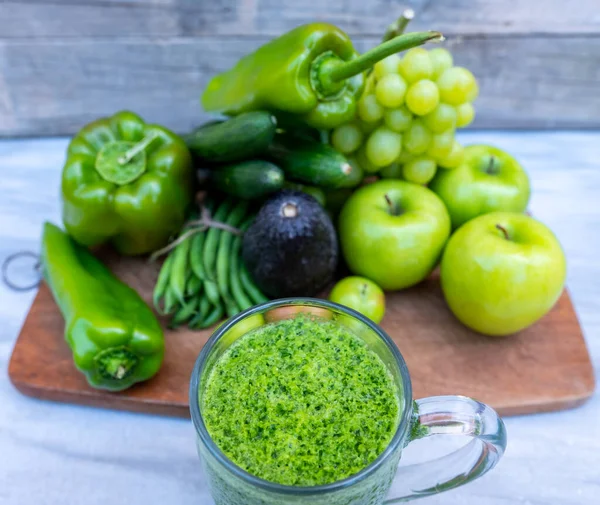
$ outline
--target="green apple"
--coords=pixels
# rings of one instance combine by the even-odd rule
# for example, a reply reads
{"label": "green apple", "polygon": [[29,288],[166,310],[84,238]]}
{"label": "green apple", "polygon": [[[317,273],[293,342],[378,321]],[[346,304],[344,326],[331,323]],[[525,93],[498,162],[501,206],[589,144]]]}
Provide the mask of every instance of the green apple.
{"label": "green apple", "polygon": [[363,277],[355,276],[349,276],[339,281],[333,288],[329,296],[330,300],[353,309],[359,312],[377,324],[382,321],[385,311],[385,295],[381,288],[376,284],[370,280]]}
{"label": "green apple", "polygon": [[566,260],[560,244],[552,232],[543,224],[531,217],[520,213],[506,212],[497,212],[478,217],[470,221],[456,231],[449,240],[443,255],[440,274],[443,293],[450,308],[459,320],[475,331],[492,336],[503,336],[517,332],[531,325],[547,313],[557,301],[563,290],[566,274]]}
{"label": "green apple", "polygon": [[439,170],[429,186],[445,203],[451,218],[453,230],[479,215],[497,211],[525,212],[530,196],[530,184],[527,174],[518,162],[510,155],[495,147],[487,145],[472,145],[465,147],[463,162],[453,170]]}
{"label": "green apple", "polygon": [[369,278],[385,290],[397,290],[411,286],[426,278],[436,265],[450,233],[450,218],[442,201],[431,191],[425,187],[405,181],[393,180],[382,180],[359,188],[346,202],[340,214],[338,229],[342,251],[347,264],[353,273]]}

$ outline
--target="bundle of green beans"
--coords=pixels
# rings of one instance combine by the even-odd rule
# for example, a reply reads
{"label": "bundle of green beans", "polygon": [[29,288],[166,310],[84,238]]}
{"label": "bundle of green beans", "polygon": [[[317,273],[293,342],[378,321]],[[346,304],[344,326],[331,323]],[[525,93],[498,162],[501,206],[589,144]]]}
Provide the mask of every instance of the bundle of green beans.
{"label": "bundle of green beans", "polygon": [[[209,201],[204,205],[212,216],[213,225],[203,230],[202,228],[186,227],[175,242],[177,245],[171,249],[161,268],[153,295],[153,301],[156,308],[161,314],[171,314],[170,327],[174,328],[186,324],[192,329],[200,329],[212,326],[225,316],[230,317],[256,304],[263,303],[268,300],[255,285],[243,264],[241,256],[242,237],[236,230],[242,233],[248,228],[255,217],[249,211],[249,205],[247,201],[228,198],[221,202]],[[214,226],[215,222],[223,224],[226,229]]]}

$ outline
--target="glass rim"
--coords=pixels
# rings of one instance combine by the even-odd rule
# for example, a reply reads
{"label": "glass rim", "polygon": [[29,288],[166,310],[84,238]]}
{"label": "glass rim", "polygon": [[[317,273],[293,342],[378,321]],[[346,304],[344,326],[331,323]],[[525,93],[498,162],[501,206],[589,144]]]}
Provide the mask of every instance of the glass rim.
{"label": "glass rim", "polygon": [[[347,488],[363,480],[375,472],[399,446],[408,434],[412,412],[412,386],[406,363],[398,348],[389,335],[377,324],[353,309],[327,300],[307,297],[291,297],[273,300],[252,307],[232,317],[215,330],[202,349],[195,363],[190,381],[189,400],[191,417],[196,431],[202,442],[208,449],[214,458],[228,470],[249,484],[274,493],[293,495],[312,495],[329,493]],[[358,472],[344,479],[327,484],[315,486],[295,486],[276,483],[258,477],[241,468],[225,455],[213,440],[207,430],[200,411],[199,396],[200,373],[214,346],[226,332],[242,320],[259,312],[263,312],[270,309],[290,305],[319,306],[337,311],[353,317],[364,323],[382,339],[390,350],[399,369],[402,381],[403,403],[403,410],[395,433],[385,450],[370,464]]]}

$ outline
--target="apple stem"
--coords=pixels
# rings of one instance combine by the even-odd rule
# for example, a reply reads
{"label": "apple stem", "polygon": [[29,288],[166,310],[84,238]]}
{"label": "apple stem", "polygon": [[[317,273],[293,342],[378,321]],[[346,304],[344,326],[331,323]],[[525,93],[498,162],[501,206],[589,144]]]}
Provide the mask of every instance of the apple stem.
{"label": "apple stem", "polygon": [[510,240],[510,238],[507,229],[503,226],[499,224],[496,224],[496,228],[502,232],[506,240]]}
{"label": "apple stem", "polygon": [[492,174],[492,175],[497,173],[496,164],[496,159],[494,156],[490,156],[487,168],[486,170],[488,174]]}
{"label": "apple stem", "polygon": [[391,215],[392,215],[396,216],[400,214],[398,207],[395,205],[387,194],[385,194],[384,197],[389,208]]}

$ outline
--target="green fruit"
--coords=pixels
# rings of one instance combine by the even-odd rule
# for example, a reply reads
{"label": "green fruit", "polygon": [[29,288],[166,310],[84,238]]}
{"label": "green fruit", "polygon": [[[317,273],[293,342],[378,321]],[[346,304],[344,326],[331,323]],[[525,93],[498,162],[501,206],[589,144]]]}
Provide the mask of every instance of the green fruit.
{"label": "green fruit", "polygon": [[453,67],[447,69],[439,75],[436,81],[439,89],[440,97],[441,101],[453,105],[459,105],[464,103],[473,101],[478,95],[478,85],[476,79],[470,71],[462,67]]}
{"label": "green fruit", "polygon": [[402,174],[404,179],[411,182],[424,185],[429,183],[435,175],[437,168],[434,160],[423,156],[419,156],[408,162],[403,167]]}
{"label": "green fruit", "polygon": [[460,321],[475,331],[492,336],[503,336],[517,332],[531,325],[547,313],[557,301],[563,289],[566,275],[566,260],[560,244],[553,234],[546,226],[523,213],[499,212],[478,217],[464,225],[451,237],[445,250],[441,264],[441,285],[449,307]]}
{"label": "green fruit", "polygon": [[417,47],[409,50],[405,53],[399,64],[398,68],[400,73],[406,82],[410,84],[419,80],[432,78],[433,72],[433,65],[428,52],[425,48]]}
{"label": "green fruit", "polygon": [[406,94],[406,104],[409,110],[415,114],[420,116],[428,114],[435,110],[439,103],[439,93],[437,85],[432,81],[427,79],[423,79],[412,84]]}
{"label": "green fruit", "polygon": [[334,287],[329,295],[329,299],[334,302],[351,308],[359,312],[377,324],[382,321],[385,311],[385,295],[381,288],[376,284],[370,280],[362,277],[354,276],[350,276],[339,281]]}
{"label": "green fruit", "polygon": [[355,274],[369,278],[386,290],[397,290],[416,284],[428,276],[435,266],[450,233],[450,219],[443,203],[434,193],[425,187],[403,181],[387,179],[364,186],[356,191],[348,200],[340,213],[338,231],[343,254],[350,269]]}
{"label": "green fruit", "polygon": [[439,170],[429,187],[445,202],[451,218],[453,229],[457,228],[466,222],[480,215],[496,211],[507,211],[522,212],[526,210],[530,196],[530,186],[527,174],[518,162],[507,153],[495,147],[486,145],[472,145],[465,148],[463,161],[459,167],[451,171]]}
{"label": "green fruit", "polygon": [[357,150],[361,145],[363,141],[364,135],[359,126],[355,123],[346,123],[334,129],[331,135],[331,143],[335,149],[344,154],[349,154]]}
{"label": "green fruit", "polygon": [[401,106],[404,102],[404,98],[407,88],[406,84],[400,75],[396,74],[387,74],[378,81],[375,88],[375,95],[379,104],[387,108],[393,108]]}
{"label": "green fruit", "polygon": [[390,129],[385,126],[381,126],[371,133],[366,143],[365,150],[365,154],[372,165],[379,168],[389,165],[396,160],[400,153],[402,148],[402,135]]}

